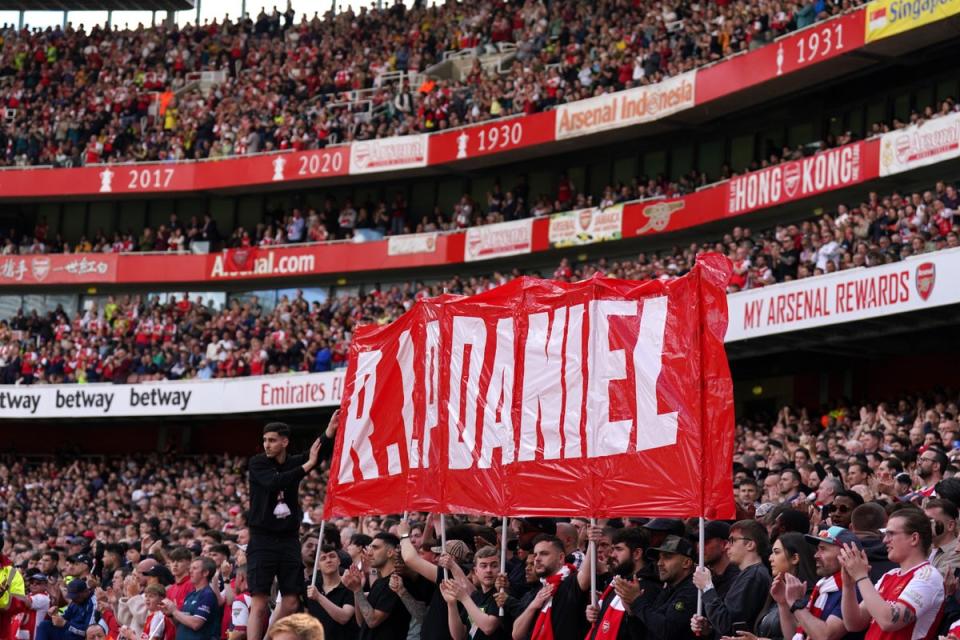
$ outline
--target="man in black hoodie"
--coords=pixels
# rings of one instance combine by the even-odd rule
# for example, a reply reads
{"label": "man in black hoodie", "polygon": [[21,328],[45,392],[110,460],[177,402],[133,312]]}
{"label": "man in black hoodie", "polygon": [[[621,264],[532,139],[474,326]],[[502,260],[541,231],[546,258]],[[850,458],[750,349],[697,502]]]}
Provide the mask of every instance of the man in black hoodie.
{"label": "man in black hoodie", "polygon": [[248,523],[250,534],[250,541],[247,548],[248,580],[252,600],[247,632],[248,640],[261,640],[267,613],[268,600],[275,577],[282,596],[277,619],[296,612],[300,603],[299,597],[306,589],[299,538],[299,527],[304,515],[299,503],[299,487],[301,480],[315,468],[321,459],[329,456],[332,452],[333,439],[339,420],[339,412],[334,412],[327,429],[316,439],[307,454],[288,454],[290,426],[274,421],[263,428],[263,453],[252,457],[248,465],[250,492],[250,507]]}
{"label": "man in black hoodie", "polygon": [[869,560],[870,566],[869,577],[875,584],[886,573],[897,566],[887,558],[887,549],[880,530],[886,526],[887,516],[883,506],[872,502],[858,506],[852,511],[850,529],[860,540]]}

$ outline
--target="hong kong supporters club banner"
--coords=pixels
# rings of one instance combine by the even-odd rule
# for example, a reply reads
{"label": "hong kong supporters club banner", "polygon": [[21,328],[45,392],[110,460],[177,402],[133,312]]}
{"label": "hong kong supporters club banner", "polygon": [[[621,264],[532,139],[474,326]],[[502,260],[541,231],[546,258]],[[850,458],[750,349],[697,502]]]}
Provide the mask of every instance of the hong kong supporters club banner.
{"label": "hong kong supporters club banner", "polygon": [[732,384],[723,345],[727,322],[725,289],[731,266],[725,257],[709,253],[684,277],[668,282],[639,282],[597,278],[573,284],[524,278],[472,297],[447,296],[421,301],[393,324],[358,329],[352,342],[342,407],[343,418],[334,453],[325,515],[380,513],[422,510],[519,515],[621,515],[734,517],[729,468],[732,460],[733,426]]}
{"label": "hong kong supporters club banner", "polygon": [[214,415],[267,412],[340,405],[345,373],[338,372],[222,379],[213,380],[130,384],[87,384],[0,386],[0,419],[57,418],[93,418]]}

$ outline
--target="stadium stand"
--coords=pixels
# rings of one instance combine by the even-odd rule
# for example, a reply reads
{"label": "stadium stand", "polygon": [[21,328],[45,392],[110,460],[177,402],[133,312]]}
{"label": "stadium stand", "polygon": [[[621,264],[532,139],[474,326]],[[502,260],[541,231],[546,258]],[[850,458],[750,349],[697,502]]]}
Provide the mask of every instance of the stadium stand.
{"label": "stadium stand", "polygon": [[[111,161],[158,161],[222,157],[280,149],[310,149],[331,143],[433,131],[517,113],[532,113],[603,92],[647,84],[770,42],[773,38],[856,6],[850,1],[797,5],[739,0],[725,4],[629,5],[606,0],[593,6],[577,2],[473,3],[465,14],[457,4],[406,10],[400,2],[385,10],[365,10],[296,21],[292,11],[180,29],[163,27],[109,33],[102,28],[3,32],[0,50],[0,101],[7,114],[0,138],[2,164],[72,166]],[[473,61],[463,75],[444,79],[425,74],[451,55]]]}
{"label": "stadium stand", "polygon": [[[309,444],[320,430],[319,465],[290,461],[303,521],[286,523],[299,538],[302,571],[322,573],[296,607],[313,616],[274,628],[276,639],[960,638],[960,389],[954,260],[960,246],[960,198],[952,124],[959,114],[952,71],[920,70],[938,80],[905,78],[927,60],[948,61],[957,43],[925,51],[906,63],[887,53],[864,53],[877,66],[816,90],[856,96],[868,104],[885,82],[893,110],[868,105],[825,123],[854,99],[776,93],[775,87],[710,142],[724,148],[701,156],[700,142],[690,143],[689,163],[645,160],[660,151],[657,142],[618,171],[613,147],[635,145],[634,131],[542,154],[416,175],[451,181],[408,203],[410,174],[345,178],[299,200],[296,184],[231,185],[225,194],[101,193],[3,198],[8,177],[104,163],[218,159],[439,131],[514,114],[534,114],[606,92],[657,82],[773,43],[775,38],[833,16],[848,15],[858,2],[576,0],[422,4],[305,17],[267,10],[242,22],[225,20],[184,28],[0,30],[0,640],[259,640],[247,577],[261,568],[251,562],[253,454],[265,421],[289,420],[297,445]],[[73,412],[28,416],[11,399],[28,395],[131,394],[189,385],[201,396],[219,384],[282,383],[314,374],[342,376],[356,331],[364,324],[388,326],[416,301],[444,294],[480,294],[525,274],[575,282],[596,275],[665,282],[691,271],[697,256],[712,250],[730,258],[727,305],[770,302],[768,314],[731,312],[727,340],[737,418],[732,472],[737,520],[704,526],[705,569],[696,572],[697,520],[510,518],[506,540],[498,540],[499,517],[412,512],[332,519],[318,532],[329,486],[334,420],[323,430],[335,401],[250,414],[145,413],[140,418]],[[398,268],[254,272],[218,280],[205,270],[184,280],[87,278],[54,282],[50,270],[60,253],[173,264],[271,254],[305,244],[362,251],[363,229],[392,237],[376,246],[413,258]],[[469,242],[492,228],[484,226],[639,202],[693,219],[679,230],[666,226],[534,246],[531,222],[525,250],[469,259]],[[838,170],[864,174],[755,205],[731,202],[755,171],[770,185],[775,166],[799,171],[803,160],[822,153]],[[771,302],[845,287],[854,318],[829,309],[811,324],[780,322]],[[592,606],[578,575],[560,581],[598,545],[599,607]],[[435,263],[404,233],[457,240],[464,245]],[[818,112],[734,148],[733,138],[804,109]],[[867,31],[888,25],[889,0],[874,0],[862,11]],[[893,278],[896,295],[859,295],[855,286]],[[535,162],[557,175],[532,195],[526,182]],[[960,13],[957,0],[938,3],[928,21]],[[683,199],[711,192],[709,217]],[[840,151],[871,154],[839,168]],[[217,227],[213,200],[234,224]],[[204,596],[214,614],[189,615]],[[704,617],[697,615],[697,590],[703,591]]]}

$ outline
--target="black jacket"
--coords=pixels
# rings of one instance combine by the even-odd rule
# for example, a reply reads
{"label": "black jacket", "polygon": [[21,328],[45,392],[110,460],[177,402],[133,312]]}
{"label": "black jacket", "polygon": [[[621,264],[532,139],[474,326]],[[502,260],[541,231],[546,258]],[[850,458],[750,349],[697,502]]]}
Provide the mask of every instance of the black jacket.
{"label": "black jacket", "polygon": [[737,622],[745,622],[751,629],[763,609],[772,580],[769,572],[761,562],[742,570],[732,582],[726,595],[722,599],[715,587],[703,593],[704,613],[714,630],[716,636],[733,636],[733,625]]}
{"label": "black jacket", "polygon": [[[269,535],[297,536],[304,516],[299,503],[299,486],[302,479],[306,475],[302,467],[308,459],[308,454],[288,454],[284,462],[280,464],[261,453],[251,458],[248,465],[248,471],[250,490],[250,509],[248,523],[251,532]],[[332,454],[332,441],[321,433],[321,448],[319,461]],[[290,515],[284,518],[277,518],[274,514],[280,494],[290,511]]]}
{"label": "black jacket", "polygon": [[693,583],[692,574],[673,587],[668,586],[655,595],[646,593],[636,600],[631,607],[630,614],[634,617],[645,627],[647,640],[703,640],[694,635],[690,625],[691,618],[696,613],[697,601],[697,590]]}

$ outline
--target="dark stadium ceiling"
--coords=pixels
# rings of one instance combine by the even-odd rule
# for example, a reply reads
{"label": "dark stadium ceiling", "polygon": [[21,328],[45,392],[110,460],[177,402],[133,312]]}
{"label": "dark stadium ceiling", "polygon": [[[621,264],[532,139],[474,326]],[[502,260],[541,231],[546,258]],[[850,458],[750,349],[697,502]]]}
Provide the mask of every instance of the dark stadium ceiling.
{"label": "dark stadium ceiling", "polygon": [[11,11],[98,11],[119,10],[168,11],[190,10],[195,7],[194,0],[0,0],[0,10]]}

